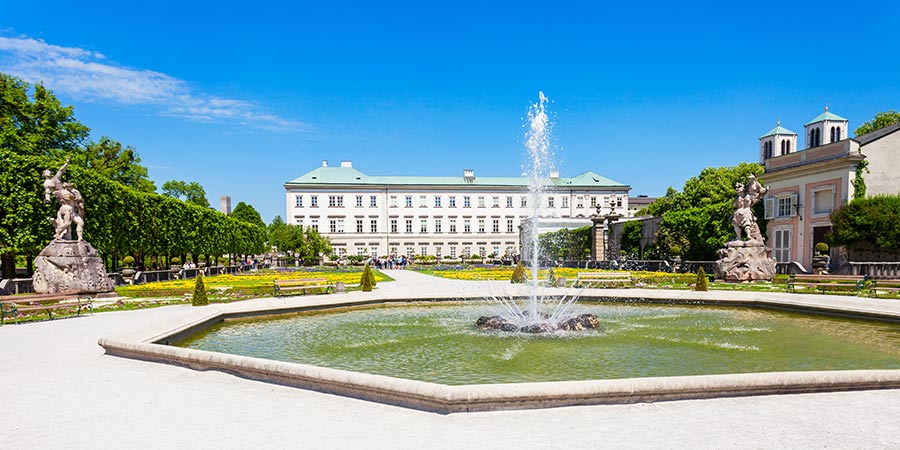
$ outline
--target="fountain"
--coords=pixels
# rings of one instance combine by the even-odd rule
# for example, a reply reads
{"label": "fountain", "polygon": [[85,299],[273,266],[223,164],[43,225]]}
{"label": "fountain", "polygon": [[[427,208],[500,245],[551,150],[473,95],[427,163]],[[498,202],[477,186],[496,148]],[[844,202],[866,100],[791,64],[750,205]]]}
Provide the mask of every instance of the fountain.
{"label": "fountain", "polygon": [[[528,154],[528,163],[524,170],[528,180],[529,198],[528,202],[529,218],[532,226],[528,227],[529,239],[527,251],[522,252],[529,255],[530,272],[528,306],[524,311],[515,299],[502,296],[492,296],[503,308],[504,314],[492,316],[481,316],[475,324],[478,329],[488,331],[543,333],[560,330],[567,331],[580,331],[599,327],[599,320],[592,314],[569,315],[569,308],[577,299],[577,295],[563,296],[557,299],[544,297],[538,294],[539,282],[538,274],[540,266],[539,229],[537,225],[546,182],[553,167],[550,140],[550,131],[551,125],[546,111],[547,97],[540,91],[538,103],[532,104],[528,113],[528,128],[525,135]],[[552,311],[542,311],[546,304],[552,305]]]}

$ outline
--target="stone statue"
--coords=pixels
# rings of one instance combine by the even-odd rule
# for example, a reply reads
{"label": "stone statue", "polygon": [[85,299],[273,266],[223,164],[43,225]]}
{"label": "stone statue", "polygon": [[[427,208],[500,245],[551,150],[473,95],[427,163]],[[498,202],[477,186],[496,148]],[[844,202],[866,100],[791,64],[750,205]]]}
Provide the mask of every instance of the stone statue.
{"label": "stone statue", "polygon": [[[735,233],[735,238],[725,244],[725,248],[718,250],[719,258],[716,264],[716,277],[728,281],[771,281],[775,276],[776,262],[772,255],[771,249],[766,246],[751,207],[762,198],[768,191],[751,173],[747,183],[736,183],[735,188],[736,196],[733,203],[735,210],[732,216],[731,220]],[[742,240],[742,232],[749,240]]]}
{"label": "stone statue", "polygon": [[[53,241],[39,253],[35,260],[35,272],[33,280],[33,289],[39,293],[96,293],[111,292],[113,288],[97,251],[83,237],[85,206],[82,194],[71,183],[62,181],[62,176],[69,164],[69,158],[66,162],[53,176],[49,170],[43,170],[44,203],[48,203],[53,196],[60,204],[55,218],[51,218],[54,224]],[[74,223],[77,240],[71,240],[71,228]]]}
{"label": "stone statue", "polygon": [[768,192],[768,188],[763,187],[756,179],[754,175],[750,173],[747,186],[739,182],[735,184],[736,195],[733,205],[735,209],[731,221],[735,231],[735,241],[740,241],[742,237],[742,229],[749,240],[753,241],[762,242],[763,240],[761,233],[752,210],[752,206]]}

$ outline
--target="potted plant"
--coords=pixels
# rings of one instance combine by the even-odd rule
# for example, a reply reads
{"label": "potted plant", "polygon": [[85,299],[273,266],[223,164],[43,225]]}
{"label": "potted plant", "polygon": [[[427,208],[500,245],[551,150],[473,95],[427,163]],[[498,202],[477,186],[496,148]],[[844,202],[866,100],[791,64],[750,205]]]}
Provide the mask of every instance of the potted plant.
{"label": "potted plant", "polygon": [[813,272],[819,274],[827,272],[827,267],[830,261],[829,250],[830,249],[828,244],[824,242],[820,242],[814,245],[816,254],[813,256],[812,263]]}
{"label": "potted plant", "polygon": [[123,258],[122,262],[123,268],[121,272],[123,277],[133,277],[136,272],[134,268],[135,260],[133,256],[128,255]]}
{"label": "potted plant", "polygon": [[169,261],[171,271],[172,270],[180,270],[181,268],[181,260],[179,257],[175,256],[176,257],[172,257]]}

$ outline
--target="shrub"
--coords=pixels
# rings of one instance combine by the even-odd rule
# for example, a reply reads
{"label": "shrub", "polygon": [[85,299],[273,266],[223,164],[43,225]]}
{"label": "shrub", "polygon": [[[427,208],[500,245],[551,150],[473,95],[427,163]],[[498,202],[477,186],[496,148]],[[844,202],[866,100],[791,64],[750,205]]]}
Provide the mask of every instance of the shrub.
{"label": "shrub", "polygon": [[172,257],[170,260],[170,265],[179,265],[181,264],[181,260],[180,258],[176,256],[177,257]]}
{"label": "shrub", "polygon": [[528,282],[528,279],[524,265],[520,261],[516,266],[511,277],[511,283],[523,284]]}
{"label": "shrub", "polygon": [[133,256],[128,255],[123,258],[122,263],[124,267],[133,267],[135,263],[135,260]]}
{"label": "shrub", "polygon": [[815,245],[815,249],[819,254],[824,255],[828,253],[829,249],[829,247],[827,243],[823,242],[820,242]]}
{"label": "shrub", "polygon": [[228,265],[229,261],[230,260],[226,257],[219,257],[218,259],[218,263],[223,266]]}
{"label": "shrub", "polygon": [[202,274],[198,273],[192,298],[192,306],[204,306],[209,304],[207,293],[203,279]]}
{"label": "shrub", "polygon": [[708,291],[707,278],[703,267],[699,267],[697,273],[697,277],[695,287],[695,291]]}
{"label": "shrub", "polygon": [[361,290],[365,292],[369,292],[373,290],[373,286],[374,274],[373,274],[369,264],[367,263],[362,273],[360,282],[361,286]]}

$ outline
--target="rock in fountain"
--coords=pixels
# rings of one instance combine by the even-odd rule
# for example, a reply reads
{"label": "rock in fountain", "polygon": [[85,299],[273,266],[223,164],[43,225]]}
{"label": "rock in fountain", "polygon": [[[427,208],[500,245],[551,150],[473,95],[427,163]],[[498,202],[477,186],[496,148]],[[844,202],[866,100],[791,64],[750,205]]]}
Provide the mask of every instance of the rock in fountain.
{"label": "rock in fountain", "polygon": [[477,328],[483,331],[493,331],[516,332],[531,333],[535,334],[540,333],[545,333],[557,331],[581,331],[599,328],[599,320],[594,314],[581,314],[574,317],[561,321],[555,323],[546,321],[551,317],[548,315],[543,315],[544,321],[536,323],[530,323],[523,325],[518,325],[512,321],[501,316],[483,316],[478,319],[475,324]]}

